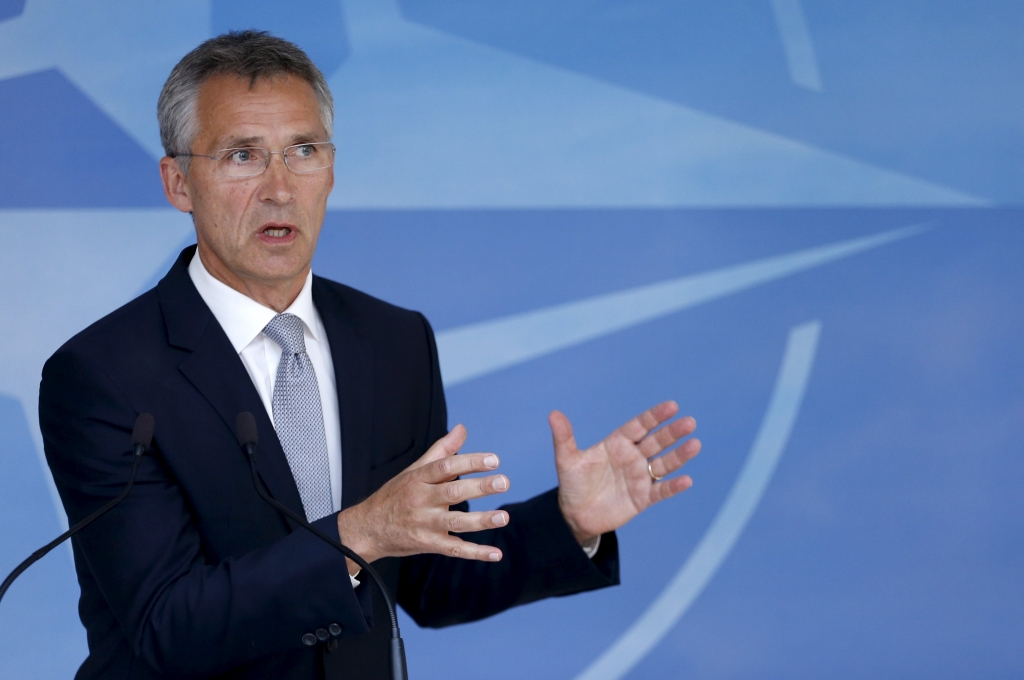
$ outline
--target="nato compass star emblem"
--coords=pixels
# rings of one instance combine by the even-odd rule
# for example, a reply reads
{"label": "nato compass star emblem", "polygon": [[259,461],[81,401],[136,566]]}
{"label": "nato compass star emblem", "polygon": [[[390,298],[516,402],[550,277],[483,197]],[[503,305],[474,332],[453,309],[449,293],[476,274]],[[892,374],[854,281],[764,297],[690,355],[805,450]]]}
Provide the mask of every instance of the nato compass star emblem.
{"label": "nato compass star emblem", "polygon": [[[921,233],[927,226],[919,225],[820,246],[618,292],[443,331],[436,336],[443,377],[447,388],[668,315]],[[781,457],[799,413],[812,368],[821,331],[821,323],[813,319],[790,330],[774,387],[754,443],[726,499],[693,551],[660,594],[619,638],[589,665],[575,680],[616,680],[625,676],[651,651],[687,611],[722,564],[755,511]]]}

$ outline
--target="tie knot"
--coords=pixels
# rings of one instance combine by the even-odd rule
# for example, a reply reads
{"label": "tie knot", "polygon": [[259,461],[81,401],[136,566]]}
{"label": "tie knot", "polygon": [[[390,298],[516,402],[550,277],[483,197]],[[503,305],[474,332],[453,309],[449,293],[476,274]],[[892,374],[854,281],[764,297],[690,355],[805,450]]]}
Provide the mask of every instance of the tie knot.
{"label": "tie knot", "polygon": [[306,351],[303,332],[303,323],[297,316],[285,313],[276,315],[263,329],[263,333],[280,346],[284,353],[293,355]]}

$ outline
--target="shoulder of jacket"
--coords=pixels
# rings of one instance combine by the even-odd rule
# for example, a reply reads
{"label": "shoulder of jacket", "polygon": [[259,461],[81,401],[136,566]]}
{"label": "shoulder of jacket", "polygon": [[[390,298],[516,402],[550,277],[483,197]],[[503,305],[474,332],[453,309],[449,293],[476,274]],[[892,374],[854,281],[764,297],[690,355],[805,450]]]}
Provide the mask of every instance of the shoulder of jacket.
{"label": "shoulder of jacket", "polygon": [[69,352],[87,355],[100,360],[104,357],[116,356],[120,349],[126,349],[144,342],[151,342],[155,333],[164,336],[163,321],[156,289],[151,289],[89,325],[65,342],[54,354]]}
{"label": "shoulder of jacket", "polygon": [[424,316],[418,311],[410,310],[388,302],[352,287],[329,279],[315,276],[314,279],[327,289],[339,297],[342,302],[347,305],[357,317],[362,318],[374,319],[380,322],[411,323],[423,324]]}

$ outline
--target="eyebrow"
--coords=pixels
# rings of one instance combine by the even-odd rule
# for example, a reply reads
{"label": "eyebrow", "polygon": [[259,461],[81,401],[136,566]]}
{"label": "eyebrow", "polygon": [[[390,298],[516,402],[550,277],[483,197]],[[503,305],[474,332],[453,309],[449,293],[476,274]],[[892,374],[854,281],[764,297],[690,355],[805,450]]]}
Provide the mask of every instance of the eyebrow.
{"label": "eyebrow", "polygon": [[[235,148],[258,147],[265,143],[265,138],[261,136],[249,136],[247,137],[232,137],[227,140],[223,148]],[[320,139],[321,135],[314,133],[307,132],[298,134],[293,137],[287,146],[291,146],[297,144],[312,143],[320,141],[325,141]]]}
{"label": "eyebrow", "polygon": [[223,144],[227,145],[223,148],[240,148],[254,146],[258,146],[262,143],[264,138],[257,136],[251,136],[247,137],[234,137],[230,138]]}

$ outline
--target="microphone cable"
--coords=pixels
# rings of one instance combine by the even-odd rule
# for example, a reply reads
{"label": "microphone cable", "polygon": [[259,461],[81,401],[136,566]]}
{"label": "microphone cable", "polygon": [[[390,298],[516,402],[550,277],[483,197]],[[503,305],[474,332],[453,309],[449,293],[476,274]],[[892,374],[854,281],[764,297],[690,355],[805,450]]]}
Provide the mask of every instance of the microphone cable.
{"label": "microphone cable", "polygon": [[31,566],[58,545],[84,528],[117,505],[128,496],[134,484],[142,455],[149,446],[152,440],[155,426],[155,420],[151,414],[143,413],[137,417],[132,434],[133,464],[129,481],[122,492],[114,499],[78,523],[49,543],[36,551],[15,568],[0,585],[0,601],[16,579]]}
{"label": "microphone cable", "polygon": [[255,461],[255,450],[258,443],[258,434],[255,418],[251,412],[242,412],[236,416],[236,435],[239,443],[248,456],[254,486],[259,496],[266,502],[359,565],[361,569],[368,573],[381,593],[387,608],[391,626],[390,655],[393,680],[408,680],[407,668],[403,641],[400,634],[395,606],[381,577],[362,557],[336,539],[329,536],[310,524],[307,520],[271,497],[264,488],[257,473]]}

